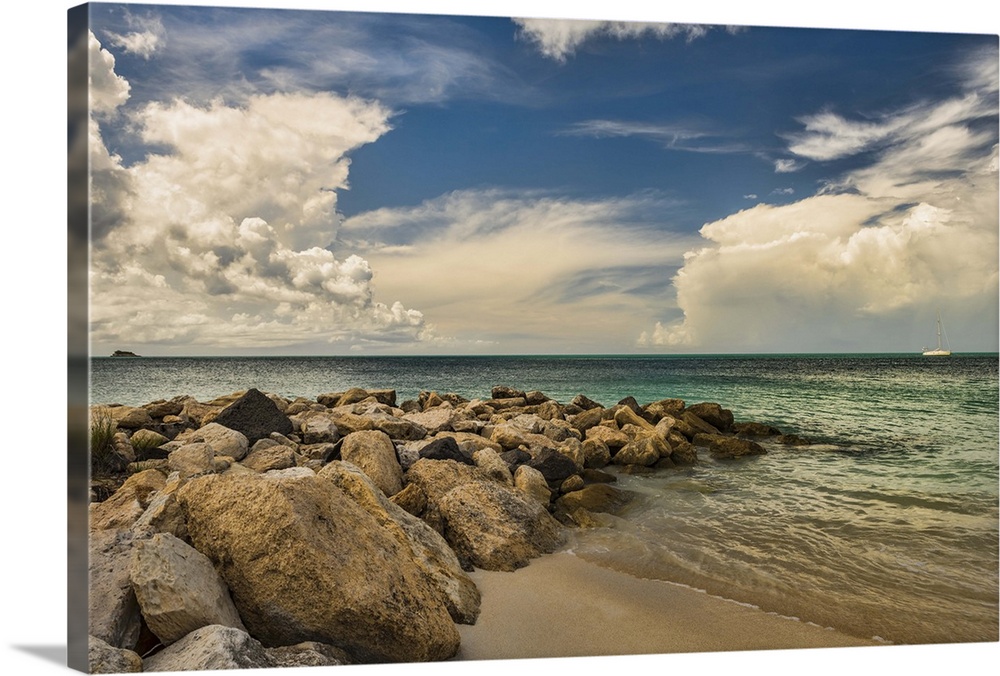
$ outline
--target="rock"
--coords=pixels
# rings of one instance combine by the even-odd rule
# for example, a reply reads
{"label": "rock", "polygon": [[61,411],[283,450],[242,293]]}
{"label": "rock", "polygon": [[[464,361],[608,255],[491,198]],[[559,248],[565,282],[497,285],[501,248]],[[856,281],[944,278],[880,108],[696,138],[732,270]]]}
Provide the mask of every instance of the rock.
{"label": "rock", "polygon": [[292,433],[292,425],[288,417],[280,411],[274,401],[255,388],[250,388],[246,393],[224,409],[215,417],[214,422],[242,433],[247,439],[250,445],[260,439],[267,438],[273,431],[285,435]]}
{"label": "rock", "polygon": [[422,521],[386,498],[381,492],[361,470],[345,462],[333,462],[323,469],[319,475],[330,480],[373,516],[389,534],[410,548],[414,561],[425,572],[432,584],[441,591],[443,600],[453,620],[459,623],[474,624],[479,614],[480,594],[475,584],[462,569],[457,557],[443,537]]}
{"label": "rock", "polygon": [[722,434],[720,430],[704,420],[689,410],[686,410],[682,415],[680,420],[689,425],[693,433],[689,438],[693,439],[694,435],[701,434],[708,434],[717,435]]}
{"label": "rock", "polygon": [[352,433],[345,437],[341,450],[341,458],[359,467],[388,497],[398,492],[403,488],[402,470],[396,456],[395,449],[388,435],[378,430],[366,430]]}
{"label": "rock", "polygon": [[585,434],[591,428],[599,424],[603,418],[604,408],[591,408],[571,417],[569,421],[576,429]]}
{"label": "rock", "polygon": [[698,460],[697,450],[691,442],[682,441],[672,445],[672,452],[670,458],[677,465],[690,465],[697,464]]}
{"label": "rock", "polygon": [[578,467],[571,459],[555,450],[544,448],[529,461],[528,465],[541,473],[551,487],[558,487],[566,478],[578,472]]}
{"label": "rock", "polygon": [[447,493],[459,485],[473,481],[486,479],[481,470],[474,466],[455,462],[439,461],[424,459],[420,459],[410,467],[406,477],[408,485],[415,485],[423,492],[426,497],[429,509],[435,509],[440,499]]}
{"label": "rock", "polygon": [[454,438],[450,437],[442,437],[435,439],[423,447],[419,452],[419,458],[434,460],[451,460],[470,465],[475,465],[474,461],[470,455],[462,452]]}
{"label": "rock", "polygon": [[427,507],[427,496],[420,487],[414,484],[408,484],[399,492],[389,498],[389,500],[411,514],[418,517],[422,516]]}
{"label": "rock", "polygon": [[596,409],[604,409],[604,406],[589,398],[582,394],[579,394],[572,399],[571,403],[574,405],[579,407],[584,410]]}
{"label": "rock", "polygon": [[595,425],[587,430],[586,435],[586,439],[598,439],[604,442],[612,454],[630,442],[630,438],[619,430],[603,425]]}
{"label": "rock", "polygon": [[756,422],[739,422],[733,424],[732,431],[736,434],[741,436],[760,437],[771,437],[781,435],[781,431],[774,427],[764,424]]}
{"label": "rock", "polygon": [[366,416],[371,422],[372,429],[378,430],[383,432],[392,439],[397,440],[418,440],[427,437],[427,430],[422,426],[413,421],[404,419],[389,415],[380,414]]}
{"label": "rock", "polygon": [[143,408],[127,406],[111,406],[106,408],[107,411],[118,428],[125,429],[138,429],[146,425],[152,424],[153,421],[148,411]]}
{"label": "rock", "polygon": [[144,659],[143,670],[151,672],[166,671],[194,671],[263,668],[276,667],[276,663],[268,654],[261,643],[244,631],[232,627],[212,625],[194,631],[163,650]]}
{"label": "rock", "polygon": [[418,425],[425,429],[428,435],[434,435],[446,431],[452,431],[454,423],[458,417],[453,409],[446,407],[439,407],[431,410],[404,414],[403,419],[409,421]]}
{"label": "rock", "polygon": [[540,391],[531,391],[525,393],[524,397],[528,405],[543,405],[551,401],[549,397]]}
{"label": "rock", "polygon": [[297,466],[297,456],[294,450],[290,447],[274,443],[274,446],[266,446],[252,451],[240,462],[243,466],[262,473],[267,471],[291,468]]}
{"label": "rock", "polygon": [[123,432],[115,432],[111,439],[111,451],[109,454],[109,468],[115,471],[119,471],[130,463],[137,461],[137,455],[129,437]]}
{"label": "rock", "polygon": [[506,386],[499,385],[493,387],[491,391],[491,398],[496,400],[499,399],[515,399],[517,398],[526,399],[526,393],[520,390]]}
{"label": "rock", "polygon": [[168,461],[168,467],[171,472],[179,472],[182,478],[185,478],[214,471],[213,461],[215,457],[214,449],[210,444],[203,442],[187,443],[169,454]]}
{"label": "rock", "polygon": [[180,416],[191,421],[197,427],[210,423],[215,416],[221,411],[222,407],[200,402],[191,397],[182,397],[183,407]]}
{"label": "rock", "polygon": [[148,507],[154,494],[163,488],[166,482],[165,475],[157,470],[149,469],[130,476],[114,494],[103,502],[91,504],[90,515],[90,530],[129,529]]}
{"label": "rock", "polygon": [[151,457],[148,453],[149,450],[156,449],[169,441],[168,437],[155,431],[148,429],[139,429],[134,432],[129,440],[132,446],[137,452],[137,457],[144,459]]}
{"label": "rock", "polygon": [[499,454],[501,459],[507,464],[509,470],[513,473],[517,470],[518,467],[530,461],[532,457],[530,453],[521,449],[514,449],[512,450],[503,452]]}
{"label": "rock", "polygon": [[580,475],[575,474],[565,479],[559,487],[559,492],[564,494],[580,490],[580,489],[584,488],[585,484],[584,480]]}
{"label": "rock", "polygon": [[627,465],[652,466],[662,457],[668,457],[671,449],[661,437],[654,435],[647,435],[629,443],[616,453],[612,459],[612,463],[620,465]]}
{"label": "rock", "polygon": [[132,650],[136,647],[139,638],[141,623],[140,609],[130,582],[130,570],[132,557],[133,535],[127,531],[117,530],[91,531],[89,545],[89,589],[88,634],[116,648]]}
{"label": "rock", "polygon": [[498,453],[503,453],[503,447],[499,444],[492,442],[487,438],[475,433],[457,431],[451,432],[445,432],[438,433],[435,438],[442,438],[449,437],[454,439],[458,445],[460,449],[466,450],[471,453],[486,448],[492,449]]}
{"label": "rock", "polygon": [[511,571],[524,566],[533,558],[553,551],[564,541],[560,525],[540,503],[524,497],[518,492],[491,481],[477,480],[457,487],[450,491],[440,500],[438,507],[444,523],[444,535],[461,561],[486,570]]}
{"label": "rock", "polygon": [[249,441],[243,433],[214,422],[205,425],[191,432],[180,435],[177,439],[183,438],[184,443],[204,442],[210,444],[216,456],[226,456],[231,457],[238,461],[245,457],[249,448]]}
{"label": "rock", "polygon": [[161,533],[134,543],[130,573],[130,579],[143,616],[150,629],[164,645],[170,645],[191,632],[208,625],[221,625],[245,630],[226,586],[207,557],[171,534]]}
{"label": "rock", "polygon": [[506,463],[495,450],[488,448],[484,448],[477,451],[473,454],[473,459],[474,463],[487,477],[500,483],[509,486],[513,486],[513,480],[512,475]]}
{"label": "rock", "polygon": [[552,496],[552,492],[544,476],[537,470],[527,465],[520,465],[515,472],[513,479],[515,488],[544,506],[548,506]]}
{"label": "rock", "polygon": [[624,398],[618,402],[617,406],[622,407],[627,407],[637,415],[642,416],[642,409],[635,398],[629,395],[628,397]]}
{"label": "rock", "polygon": [[622,429],[627,425],[633,425],[648,431],[652,431],[655,427],[637,413],[631,408],[627,406],[623,406],[615,412],[614,419],[620,429]]}
{"label": "rock", "polygon": [[166,483],[162,489],[153,494],[145,510],[135,522],[132,527],[135,532],[169,533],[181,539],[186,539],[188,535],[183,512],[177,502],[176,493],[182,484],[180,473],[173,473],[167,477]]}
{"label": "rock", "polygon": [[88,643],[88,659],[89,673],[96,674],[139,673],[143,671],[143,663],[141,657],[132,650],[117,648],[96,637],[90,635]]}
{"label": "rock", "polygon": [[634,496],[631,492],[615,488],[606,484],[592,484],[559,497],[556,502],[556,507],[566,513],[572,513],[577,509],[582,508],[592,512],[615,513],[631,501]]}
{"label": "rock", "polygon": [[312,640],[343,648],[355,662],[411,662],[449,659],[458,651],[459,636],[438,591],[414,561],[411,551],[382,528],[376,519],[327,479],[317,476],[273,480],[257,474],[209,475],[191,480],[177,495],[186,513],[192,543],[213,561],[229,588],[240,616],[251,634],[269,648]]}
{"label": "rock", "polygon": [[737,458],[748,456],[766,454],[766,450],[756,442],[729,436],[706,434],[697,434],[693,444],[708,447],[713,456],[720,458]]}
{"label": "rock", "polygon": [[581,448],[584,458],[584,467],[589,468],[598,469],[605,466],[611,462],[611,454],[606,444],[598,438],[589,438],[583,442]]}
{"label": "rock", "polygon": [[734,420],[732,411],[723,408],[717,403],[704,402],[692,405],[687,407],[686,411],[696,416],[721,432],[728,432],[732,430]]}
{"label": "rock", "polygon": [[651,403],[645,406],[643,411],[654,420],[658,421],[666,415],[675,418],[679,418],[685,409],[685,403],[682,399],[670,398]]}
{"label": "rock", "polygon": [[180,416],[183,410],[185,397],[175,397],[168,401],[160,399],[146,404],[141,407],[148,411],[151,418],[160,419],[170,416]]}
{"label": "rock", "polygon": [[775,438],[775,441],[786,445],[801,446],[812,445],[811,441],[805,438],[792,434],[783,434]]}
{"label": "rock", "polygon": [[274,648],[268,648],[264,650],[278,668],[287,667],[336,666],[350,664],[350,660],[346,653],[336,647],[326,644],[311,641],[307,641],[293,646],[285,646]]}
{"label": "rock", "polygon": [[587,484],[600,483],[613,483],[617,482],[617,477],[613,474],[590,468],[585,468],[581,473],[582,477]]}
{"label": "rock", "polygon": [[301,421],[299,428],[304,444],[336,443],[341,437],[341,432],[331,414],[324,412],[311,411],[295,416]]}

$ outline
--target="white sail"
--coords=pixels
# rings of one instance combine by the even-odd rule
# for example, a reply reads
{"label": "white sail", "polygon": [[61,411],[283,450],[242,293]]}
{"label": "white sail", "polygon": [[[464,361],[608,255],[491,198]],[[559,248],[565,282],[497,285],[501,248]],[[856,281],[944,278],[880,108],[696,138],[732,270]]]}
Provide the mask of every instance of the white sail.
{"label": "white sail", "polygon": [[949,356],[952,354],[950,349],[945,348],[942,344],[942,326],[940,317],[940,313],[938,313],[937,320],[937,345],[936,349],[930,349],[924,348],[922,354],[925,356]]}

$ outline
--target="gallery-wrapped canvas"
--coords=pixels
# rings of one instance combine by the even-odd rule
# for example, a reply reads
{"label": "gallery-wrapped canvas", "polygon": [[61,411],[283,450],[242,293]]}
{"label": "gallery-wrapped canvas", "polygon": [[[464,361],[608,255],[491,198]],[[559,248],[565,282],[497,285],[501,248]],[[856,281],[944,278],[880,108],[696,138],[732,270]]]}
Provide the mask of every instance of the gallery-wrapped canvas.
{"label": "gallery-wrapped canvas", "polygon": [[998,642],[998,43],[996,34],[874,30],[252,7],[92,3],[69,9],[69,665],[89,673],[319,667],[322,671],[376,665],[837,648],[879,653],[897,646]]}

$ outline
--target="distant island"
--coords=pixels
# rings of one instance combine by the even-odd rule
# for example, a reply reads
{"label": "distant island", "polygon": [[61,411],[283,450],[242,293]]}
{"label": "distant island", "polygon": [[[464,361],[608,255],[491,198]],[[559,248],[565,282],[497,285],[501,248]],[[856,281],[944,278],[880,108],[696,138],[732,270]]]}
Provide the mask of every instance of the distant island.
{"label": "distant island", "polygon": [[141,356],[129,351],[117,350],[110,356],[115,357],[137,357]]}

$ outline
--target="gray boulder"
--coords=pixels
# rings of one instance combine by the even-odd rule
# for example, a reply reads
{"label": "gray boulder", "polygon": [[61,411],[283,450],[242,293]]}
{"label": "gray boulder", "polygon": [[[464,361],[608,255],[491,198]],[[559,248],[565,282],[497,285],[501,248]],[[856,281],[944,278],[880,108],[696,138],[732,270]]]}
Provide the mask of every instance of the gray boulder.
{"label": "gray boulder", "polygon": [[355,662],[411,662],[449,659],[458,651],[459,635],[440,594],[414,560],[412,551],[380,526],[378,520],[325,478],[314,475],[273,478],[253,473],[245,474],[209,475],[190,480],[177,496],[184,509],[192,544],[211,559],[229,588],[242,621],[252,635],[269,648],[315,640],[344,649]]}
{"label": "gray boulder", "polygon": [[141,657],[132,650],[117,648],[94,636],[90,636],[88,642],[88,659],[89,673],[96,674],[138,673],[143,671],[143,663]]}
{"label": "gray boulder", "polygon": [[210,625],[221,625],[245,630],[228,590],[208,558],[173,535],[162,533],[134,543],[130,574],[131,583],[142,613],[149,628],[164,645],[170,645],[196,629]]}
{"label": "gray boulder", "polygon": [[141,625],[140,609],[130,581],[133,539],[132,533],[118,530],[91,532],[89,546],[89,609],[88,614],[89,634],[115,648],[132,650],[137,646]]}
{"label": "gray boulder", "polygon": [[260,643],[244,631],[228,626],[211,625],[199,629],[189,634],[165,649],[146,658],[142,669],[149,672],[164,671],[194,671],[263,668],[277,667],[277,664]]}

